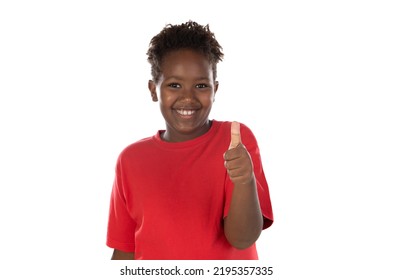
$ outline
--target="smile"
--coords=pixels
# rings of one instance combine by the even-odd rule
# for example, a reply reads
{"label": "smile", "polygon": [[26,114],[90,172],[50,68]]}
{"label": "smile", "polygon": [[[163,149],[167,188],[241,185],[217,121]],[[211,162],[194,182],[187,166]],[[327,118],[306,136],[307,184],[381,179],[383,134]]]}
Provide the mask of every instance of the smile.
{"label": "smile", "polygon": [[177,109],[176,112],[181,115],[184,116],[190,116],[194,114],[195,114],[196,110],[191,110],[181,109]]}

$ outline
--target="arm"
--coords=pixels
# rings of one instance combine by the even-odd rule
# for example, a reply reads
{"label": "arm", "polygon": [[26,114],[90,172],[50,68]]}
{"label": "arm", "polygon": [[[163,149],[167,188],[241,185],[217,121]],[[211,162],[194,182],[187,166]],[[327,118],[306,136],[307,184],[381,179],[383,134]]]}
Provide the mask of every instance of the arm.
{"label": "arm", "polygon": [[236,248],[241,249],[249,248],[258,238],[262,230],[263,224],[263,217],[260,208],[257,191],[255,178],[253,168],[252,160],[245,146],[241,143],[240,132],[240,124],[233,122],[231,130],[231,143],[228,151],[224,154],[225,164],[230,178],[234,185],[230,207],[227,217],[224,220],[224,232],[229,243]]}
{"label": "arm", "polygon": [[224,220],[224,232],[229,243],[236,248],[241,249],[247,248],[256,242],[261,233],[263,225],[263,216],[262,216],[256,192],[255,181],[253,179],[250,183],[242,185],[235,185],[232,196],[232,199],[229,212],[227,216]]}
{"label": "arm", "polygon": [[114,248],[113,254],[111,260],[134,260],[134,253],[132,252],[126,252],[115,249]]}

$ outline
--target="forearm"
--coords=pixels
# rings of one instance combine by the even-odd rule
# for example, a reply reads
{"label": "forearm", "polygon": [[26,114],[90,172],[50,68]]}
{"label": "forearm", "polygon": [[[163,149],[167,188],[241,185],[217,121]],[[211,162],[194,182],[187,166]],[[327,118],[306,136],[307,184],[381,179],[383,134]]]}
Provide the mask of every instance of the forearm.
{"label": "forearm", "polygon": [[125,252],[115,249],[114,248],[113,254],[111,260],[134,260],[134,253],[130,252]]}
{"label": "forearm", "polygon": [[258,238],[262,230],[263,224],[263,217],[260,208],[255,179],[254,177],[249,183],[235,185],[232,195],[231,205],[227,216],[224,221],[224,231],[227,239],[231,245],[239,249],[245,249],[252,245]]}

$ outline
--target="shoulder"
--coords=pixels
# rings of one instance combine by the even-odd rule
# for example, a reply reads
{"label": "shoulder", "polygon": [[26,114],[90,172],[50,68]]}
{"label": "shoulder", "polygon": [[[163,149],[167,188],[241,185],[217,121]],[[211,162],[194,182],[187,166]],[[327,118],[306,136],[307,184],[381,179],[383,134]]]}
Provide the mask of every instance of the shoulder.
{"label": "shoulder", "polygon": [[120,164],[125,161],[127,161],[132,158],[137,158],[142,156],[152,149],[153,144],[154,140],[154,136],[144,138],[128,145],[119,153],[118,160],[118,164]]}

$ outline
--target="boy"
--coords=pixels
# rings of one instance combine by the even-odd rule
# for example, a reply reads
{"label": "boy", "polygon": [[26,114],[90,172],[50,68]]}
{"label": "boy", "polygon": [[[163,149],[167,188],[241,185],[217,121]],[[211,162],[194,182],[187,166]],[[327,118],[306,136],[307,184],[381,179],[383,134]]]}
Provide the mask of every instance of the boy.
{"label": "boy", "polygon": [[147,53],[152,75],[148,85],[152,100],[159,103],[162,115],[166,123],[166,130],[159,130],[156,135],[141,140],[126,147],[119,155],[111,198],[107,238],[107,246],[114,249],[112,259],[160,259],[179,260],[214,259],[218,260],[231,259],[258,259],[255,243],[263,229],[269,228],[273,221],[273,217],[268,188],[263,171],[257,142],[249,128],[237,122],[222,122],[208,119],[218,87],[216,79],[216,64],[223,59],[222,49],[209,28],[190,21],[179,25],[168,25],[152,39]]}

